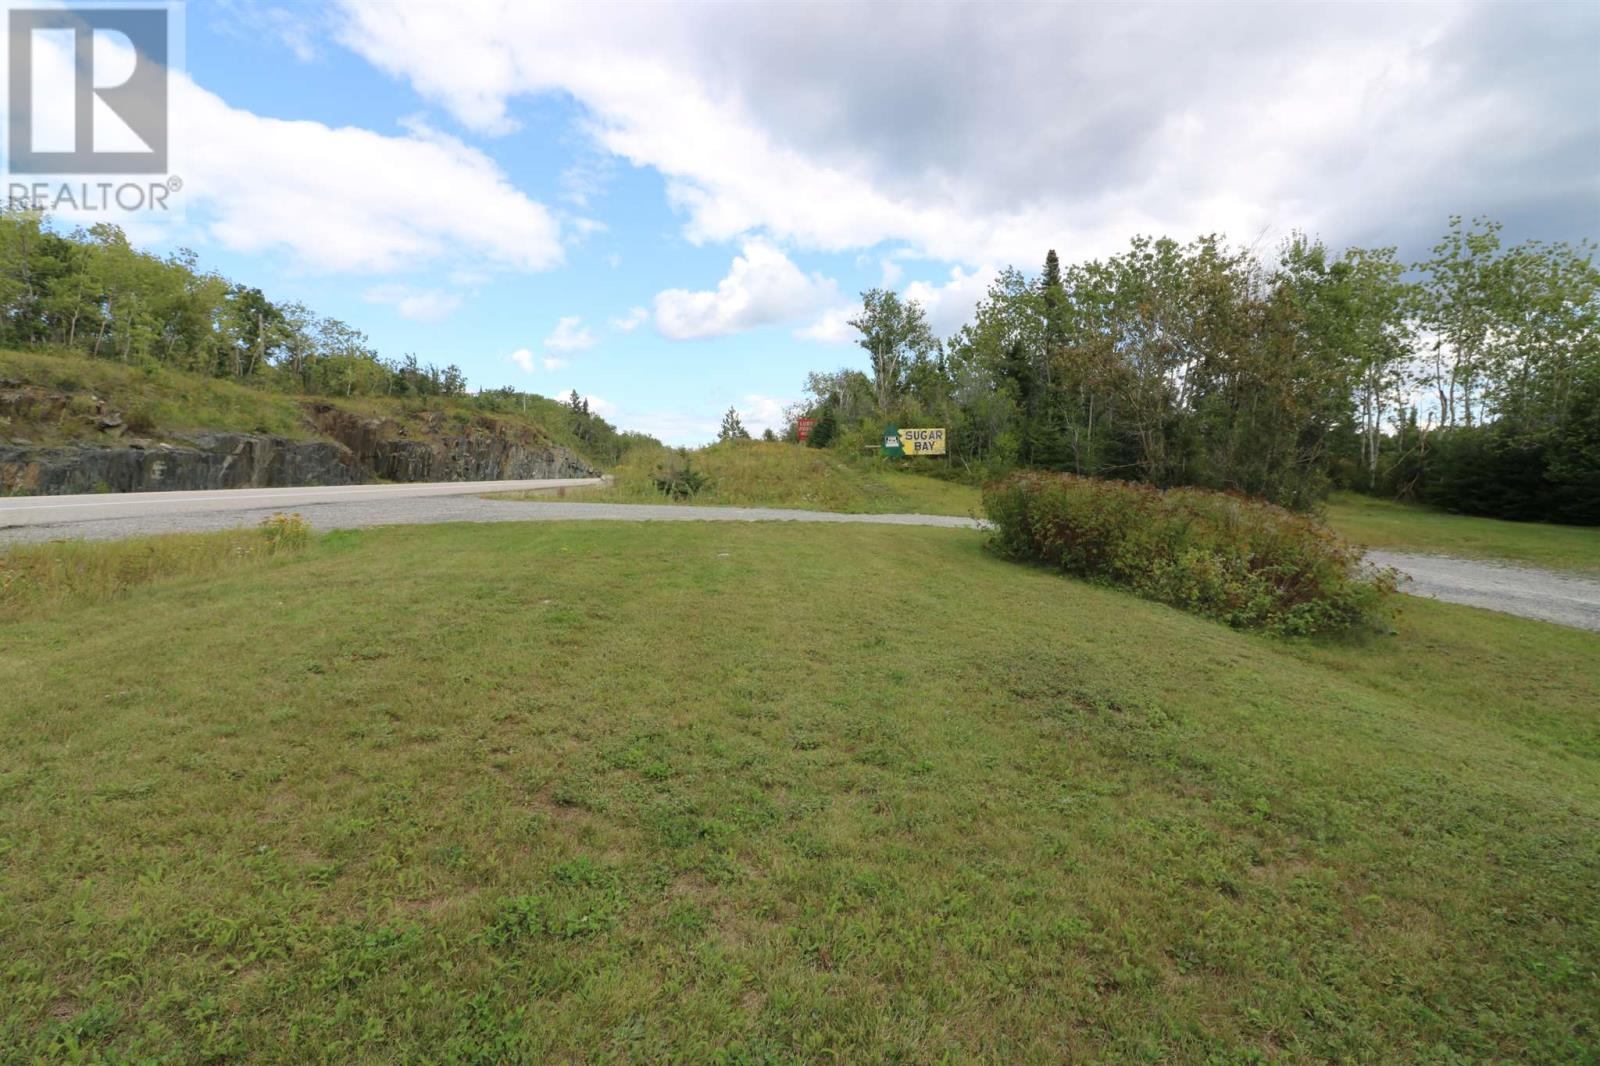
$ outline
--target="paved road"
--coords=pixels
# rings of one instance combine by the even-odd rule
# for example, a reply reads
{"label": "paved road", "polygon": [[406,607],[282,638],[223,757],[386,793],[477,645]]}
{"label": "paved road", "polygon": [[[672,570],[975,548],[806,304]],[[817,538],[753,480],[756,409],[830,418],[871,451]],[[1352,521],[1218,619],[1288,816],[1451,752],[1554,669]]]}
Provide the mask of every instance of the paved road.
{"label": "paved road", "polygon": [[976,528],[980,524],[971,518],[919,515],[855,515],[767,508],[634,505],[549,501],[536,502],[483,499],[481,493],[591,486],[599,480],[566,480],[407,484],[0,498],[0,544],[68,538],[111,539],[159,533],[207,531],[253,524],[277,512],[296,511],[320,529],[459,521],[482,522],[553,520],[858,522]]}
{"label": "paved road", "polygon": [[1414,594],[1600,632],[1600,580],[1571,574],[1512,564],[1401,552],[1370,551],[1367,558],[1378,565],[1394,567],[1412,578],[1401,589]]}
{"label": "paved road", "polygon": [[[297,511],[320,529],[459,521],[480,522],[576,520],[666,521],[763,521],[840,522],[978,528],[982,524],[971,518],[922,515],[858,515],[766,508],[635,505],[551,501],[531,502],[483,499],[481,493],[594,485],[596,480],[562,480],[289,488],[12,498],[0,498],[0,544],[68,538],[111,539],[155,533],[216,530],[254,524],[277,511]],[[1437,556],[1375,551],[1368,557],[1379,565],[1396,567],[1414,579],[1402,586],[1409,593],[1600,631],[1600,580],[1526,567]]]}

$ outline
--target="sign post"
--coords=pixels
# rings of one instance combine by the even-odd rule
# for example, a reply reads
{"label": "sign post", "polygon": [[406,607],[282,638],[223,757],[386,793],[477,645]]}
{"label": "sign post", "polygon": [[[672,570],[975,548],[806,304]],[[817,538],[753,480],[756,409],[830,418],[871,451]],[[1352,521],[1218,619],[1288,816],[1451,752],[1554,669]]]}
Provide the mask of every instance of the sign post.
{"label": "sign post", "polygon": [[796,420],[796,428],[798,441],[804,443],[808,441],[812,431],[818,420],[813,418],[800,418]]}

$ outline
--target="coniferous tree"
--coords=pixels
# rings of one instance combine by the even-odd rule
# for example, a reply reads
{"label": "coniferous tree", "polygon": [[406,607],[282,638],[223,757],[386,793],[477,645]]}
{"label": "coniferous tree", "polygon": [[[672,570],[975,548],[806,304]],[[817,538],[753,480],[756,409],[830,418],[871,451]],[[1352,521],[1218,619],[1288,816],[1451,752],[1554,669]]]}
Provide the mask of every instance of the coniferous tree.
{"label": "coniferous tree", "polygon": [[719,442],[750,440],[751,436],[748,431],[743,425],[739,415],[735,408],[731,406],[723,417],[717,438]]}

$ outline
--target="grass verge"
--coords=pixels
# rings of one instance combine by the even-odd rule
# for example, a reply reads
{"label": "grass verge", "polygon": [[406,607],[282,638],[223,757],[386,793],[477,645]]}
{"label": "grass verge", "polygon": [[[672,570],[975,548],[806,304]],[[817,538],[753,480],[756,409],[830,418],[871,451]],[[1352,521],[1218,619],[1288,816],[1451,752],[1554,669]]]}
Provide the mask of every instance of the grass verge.
{"label": "grass verge", "polygon": [[1516,522],[1451,514],[1429,507],[1341,492],[1329,499],[1325,519],[1337,531],[1354,542],[1370,548],[1404,550],[1471,558],[1495,559],[1559,570],[1600,573],[1600,529],[1539,523]]}
{"label": "grass verge", "polygon": [[767,507],[851,513],[914,513],[964,516],[982,514],[981,494],[976,487],[893,469],[882,464],[852,461],[834,452],[779,442],[748,441],[715,445],[689,452],[690,468],[708,478],[704,488],[687,500],[670,499],[656,486],[651,476],[670,462],[683,463],[668,450],[645,450],[629,455],[614,471],[614,484],[604,488],[569,490],[559,497],[537,492],[495,494],[495,498],[547,501],[557,499],[608,502]]}
{"label": "grass verge", "polygon": [[1576,1060],[1595,1045],[1600,947],[1600,636],[1421,600],[1401,604],[1397,637],[1311,643],[1268,640],[987,555],[978,531],[728,524],[533,524],[392,528],[325,538],[285,565],[235,570],[0,624],[0,1046],[31,1057],[370,1061],[949,1061]]}
{"label": "grass verge", "polygon": [[277,515],[255,527],[200,534],[176,534],[115,541],[63,541],[14,546],[0,551],[0,621],[33,611],[112,599],[142,585],[169,578],[212,575],[304,549],[310,541],[310,526],[298,515]]}

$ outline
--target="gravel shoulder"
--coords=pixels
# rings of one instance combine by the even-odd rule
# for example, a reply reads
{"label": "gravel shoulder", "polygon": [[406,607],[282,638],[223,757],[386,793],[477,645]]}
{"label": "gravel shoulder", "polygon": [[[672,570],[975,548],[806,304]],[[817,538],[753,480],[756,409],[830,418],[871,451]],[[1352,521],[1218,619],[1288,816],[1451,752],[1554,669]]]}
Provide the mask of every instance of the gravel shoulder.
{"label": "gravel shoulder", "polygon": [[[211,494],[215,499],[175,500],[184,494],[153,494],[148,508],[84,506],[80,511],[37,512],[23,522],[23,510],[0,500],[0,545],[74,538],[113,539],[173,532],[202,532],[255,524],[275,513],[295,510],[320,529],[448,522],[613,521],[767,521],[907,525],[978,529],[984,523],[971,517],[907,514],[851,514],[770,508],[732,507],[720,508],[550,500],[537,503],[485,498],[470,493],[481,490],[459,486],[453,492],[436,486],[434,496],[373,491],[298,499]],[[1407,593],[1600,632],[1600,579],[1524,566],[1418,553],[1373,550],[1368,560],[1410,576],[1401,586]],[[42,498],[31,502],[36,509],[44,506]]]}

